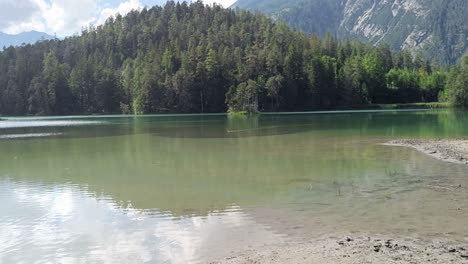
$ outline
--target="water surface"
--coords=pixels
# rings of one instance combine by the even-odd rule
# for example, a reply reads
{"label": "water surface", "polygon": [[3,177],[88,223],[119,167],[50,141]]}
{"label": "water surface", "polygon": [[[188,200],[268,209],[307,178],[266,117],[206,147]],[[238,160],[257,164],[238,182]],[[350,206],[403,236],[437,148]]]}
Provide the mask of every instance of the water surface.
{"label": "water surface", "polygon": [[229,118],[224,115],[181,115],[128,117],[106,116],[31,118],[8,118],[0,123],[0,263],[44,263],[48,262],[125,263],[131,262],[172,263],[202,262],[252,247],[342,232],[398,234],[428,238],[444,238],[460,241],[468,239],[468,197],[468,167],[439,161],[411,149],[383,146],[379,144],[395,138],[459,138],[468,136],[468,112],[443,110],[439,111],[398,111],[271,114],[247,118]]}

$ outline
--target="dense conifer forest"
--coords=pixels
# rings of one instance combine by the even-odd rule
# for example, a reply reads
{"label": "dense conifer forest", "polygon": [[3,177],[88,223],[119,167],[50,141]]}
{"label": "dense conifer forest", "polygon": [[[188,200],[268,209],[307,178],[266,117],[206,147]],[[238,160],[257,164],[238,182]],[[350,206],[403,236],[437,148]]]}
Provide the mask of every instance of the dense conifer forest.
{"label": "dense conifer forest", "polygon": [[13,115],[118,114],[173,113],[201,113],[235,111],[284,111],[332,109],[342,106],[384,103],[432,102],[441,99],[460,104],[466,104],[468,60],[448,72],[433,66],[419,56],[414,57],[408,52],[393,53],[388,46],[372,46],[353,41],[337,40],[328,34],[323,39],[289,29],[284,23],[277,23],[260,14],[195,3],[177,3],[170,1],[165,6],[133,11],[124,17],[119,15],[106,21],[104,25],[84,29],[81,34],[61,40],[57,39],[19,47],[9,47],[0,53],[0,115]]}

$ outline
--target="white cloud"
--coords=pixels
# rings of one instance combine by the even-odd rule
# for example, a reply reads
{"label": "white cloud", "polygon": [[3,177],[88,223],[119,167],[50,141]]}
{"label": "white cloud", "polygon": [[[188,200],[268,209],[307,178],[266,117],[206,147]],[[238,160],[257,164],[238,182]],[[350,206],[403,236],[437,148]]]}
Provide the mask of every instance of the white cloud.
{"label": "white cloud", "polygon": [[229,7],[237,1],[235,0],[204,0],[203,2],[206,4],[211,4],[216,3],[221,5],[227,8],[228,7]]}
{"label": "white cloud", "polygon": [[[98,25],[104,23],[108,17],[114,16],[118,13],[124,15],[135,9],[140,9],[147,5],[161,4],[161,0],[0,0],[0,31],[12,34],[33,30],[46,32],[50,34],[56,34],[60,37],[67,36],[80,32],[82,28],[91,24]],[[232,5],[237,0],[204,0],[204,3],[209,4],[218,3],[225,7]]]}
{"label": "white cloud", "polygon": [[[21,21],[6,23],[0,30],[13,34],[31,30],[44,31],[48,33],[55,33],[59,36],[66,36],[80,32],[82,28],[92,24],[98,25],[104,22],[108,17],[119,13],[124,15],[133,9],[138,9],[143,6],[139,0],[128,0],[119,4],[116,8],[103,7],[103,0],[30,0],[36,9],[30,16],[25,18]],[[9,0],[0,0],[1,1],[11,1]]]}
{"label": "white cloud", "polygon": [[37,11],[37,7],[33,1],[34,0],[23,0],[19,1],[15,0],[0,0],[0,29],[8,26],[11,24],[20,22],[24,19],[30,17],[33,13]]}
{"label": "white cloud", "polygon": [[128,0],[128,1],[118,4],[120,5],[116,8],[106,8],[102,10],[98,19],[97,20],[97,24],[103,24],[108,17],[114,16],[117,14],[125,15],[126,14],[133,10],[138,10],[144,7],[140,1],[141,0]]}

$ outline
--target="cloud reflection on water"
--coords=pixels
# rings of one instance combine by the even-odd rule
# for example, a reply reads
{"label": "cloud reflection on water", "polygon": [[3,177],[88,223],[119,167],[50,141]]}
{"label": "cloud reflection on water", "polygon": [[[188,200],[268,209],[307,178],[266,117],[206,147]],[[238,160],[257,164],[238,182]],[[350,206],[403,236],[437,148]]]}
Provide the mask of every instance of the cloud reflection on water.
{"label": "cloud reflection on water", "polygon": [[92,125],[96,125],[102,123],[99,121],[94,121],[72,120],[30,120],[26,119],[10,120],[9,119],[0,122],[0,129],[22,128],[45,127],[64,127],[73,126]]}
{"label": "cloud reflection on water", "polygon": [[[109,197],[92,195],[82,188],[72,185],[41,186],[41,184],[19,183],[7,179],[0,182],[0,263],[26,263],[41,262],[64,263],[181,263],[196,262],[211,257],[218,257],[237,249],[242,249],[249,245],[262,245],[269,241],[278,241],[279,237],[265,226],[258,224],[237,206],[232,206],[222,211],[211,212],[204,216],[191,216],[175,217],[155,211],[151,213],[139,211],[129,206],[122,208]],[[220,243],[227,246],[220,247]]]}

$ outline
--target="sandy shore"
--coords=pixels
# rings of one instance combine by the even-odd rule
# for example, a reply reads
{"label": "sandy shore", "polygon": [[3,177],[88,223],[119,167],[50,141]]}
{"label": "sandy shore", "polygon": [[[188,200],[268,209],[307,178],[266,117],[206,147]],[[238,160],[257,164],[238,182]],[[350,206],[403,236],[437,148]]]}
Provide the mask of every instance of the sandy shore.
{"label": "sandy shore", "polygon": [[440,160],[456,163],[463,164],[468,164],[468,140],[450,140],[444,139],[434,140],[412,139],[404,139],[400,140],[396,140],[384,144],[390,146],[396,146],[411,147],[416,149],[431,156]]}
{"label": "sandy shore", "polygon": [[[319,264],[323,263],[332,264],[391,263],[447,263],[468,264],[468,242],[461,242],[463,245],[456,242],[443,240],[438,241],[432,240],[423,240],[415,238],[396,238],[392,235],[387,237],[380,235],[336,236],[304,242],[294,242],[276,245],[266,245],[261,248],[253,248],[240,252],[232,252],[230,256],[209,263],[226,263],[230,264],[251,263],[304,263]],[[436,140],[404,139],[406,140],[394,140],[383,145],[392,146],[412,147],[435,158],[445,161],[461,164],[468,164],[468,140],[448,140],[444,139]]]}
{"label": "sandy shore", "polygon": [[459,264],[468,263],[468,245],[457,245],[442,241],[424,241],[411,239],[393,240],[382,238],[360,237],[345,237],[340,239],[334,238],[321,239],[304,243],[294,243],[283,245],[273,246],[265,246],[265,248],[248,250],[243,252],[235,253],[231,256],[221,260],[209,263],[228,263],[232,264],[249,263],[304,263],[319,264],[324,263],[331,264],[392,263],[455,263]]}

